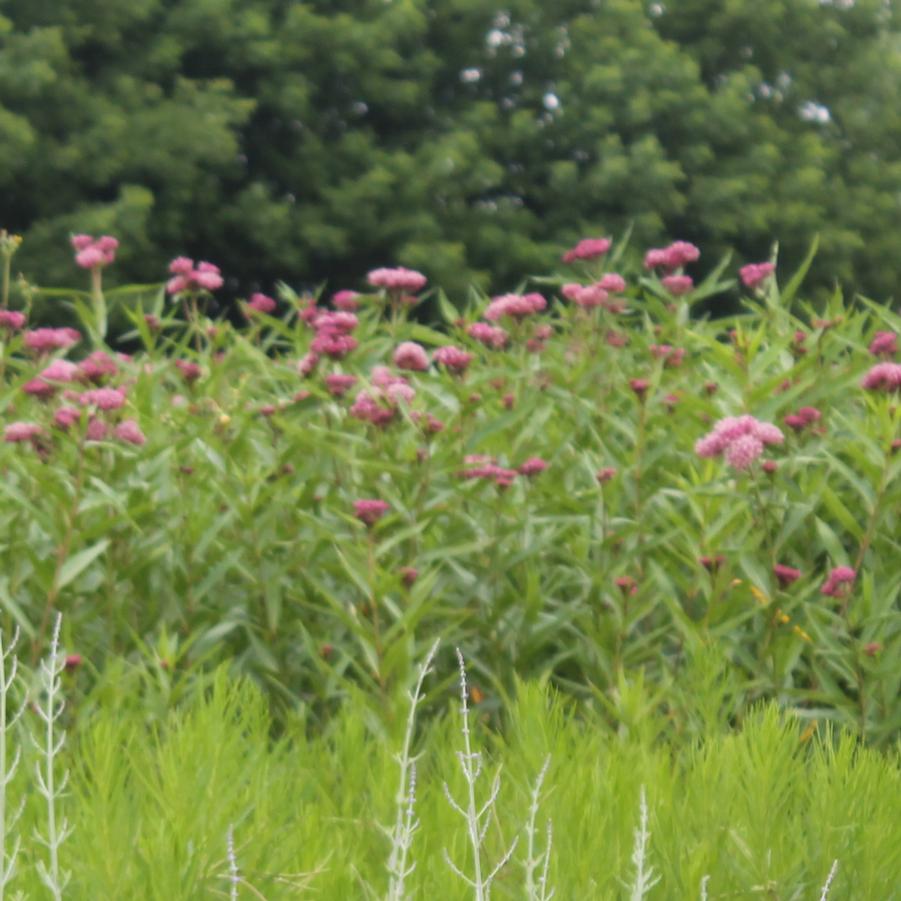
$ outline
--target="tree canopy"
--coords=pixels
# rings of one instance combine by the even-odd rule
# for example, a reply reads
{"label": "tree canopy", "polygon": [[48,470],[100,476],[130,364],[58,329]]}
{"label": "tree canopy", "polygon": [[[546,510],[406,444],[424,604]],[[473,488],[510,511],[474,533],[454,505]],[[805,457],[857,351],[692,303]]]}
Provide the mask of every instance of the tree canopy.
{"label": "tree canopy", "polygon": [[6,0],[0,7],[0,170],[4,227],[27,238],[16,263],[46,285],[73,280],[67,237],[73,231],[116,234],[123,242],[113,277],[123,281],[159,280],[168,259],[182,253],[221,264],[233,294],[271,286],[273,280],[353,288],[374,265],[410,265],[460,292],[470,283],[496,292],[556,263],[561,249],[586,234],[620,235],[631,225],[637,247],[678,236],[714,252],[735,249],[741,262],[765,258],[777,239],[782,259],[797,260],[818,232],[821,276],[883,300],[894,292],[901,265],[901,36],[898,8],[885,0],[677,0],[644,4],[631,0],[315,0]]}

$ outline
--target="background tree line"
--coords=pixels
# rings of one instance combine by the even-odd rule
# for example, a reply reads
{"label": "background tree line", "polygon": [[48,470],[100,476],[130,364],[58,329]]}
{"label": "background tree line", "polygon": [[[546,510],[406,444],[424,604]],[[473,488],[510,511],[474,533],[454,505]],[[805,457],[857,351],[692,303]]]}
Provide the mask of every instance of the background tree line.
{"label": "background tree line", "polygon": [[820,233],[819,276],[883,300],[894,292],[901,264],[901,16],[892,0],[554,0],[99,0],[3,0],[0,4],[0,225],[26,235],[15,265],[43,285],[72,284],[74,271],[66,237],[73,231],[116,234],[123,244],[111,281],[160,281],[169,258],[182,253],[221,264],[231,294],[271,288],[273,280],[353,288],[371,266],[400,263],[422,270],[454,292],[472,284],[497,292],[554,265],[562,248],[586,234],[622,234],[630,224],[637,247],[679,236],[703,246],[707,263],[730,247],[744,260],[765,258],[775,238],[790,265]]}

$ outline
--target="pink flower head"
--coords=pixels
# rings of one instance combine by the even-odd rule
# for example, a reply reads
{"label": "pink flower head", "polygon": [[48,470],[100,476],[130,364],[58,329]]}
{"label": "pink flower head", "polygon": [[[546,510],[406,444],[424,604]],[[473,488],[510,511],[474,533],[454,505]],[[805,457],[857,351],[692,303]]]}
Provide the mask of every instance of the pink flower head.
{"label": "pink flower head", "polygon": [[26,382],[22,387],[23,392],[28,395],[44,400],[51,398],[56,394],[57,386],[51,382],[44,380],[43,378],[37,377]]}
{"label": "pink flower head", "polygon": [[312,327],[318,332],[333,332],[343,334],[351,334],[357,327],[360,321],[355,314],[345,311],[327,311],[317,310],[316,317],[311,320]]}
{"label": "pink flower head", "polygon": [[353,336],[332,330],[325,330],[317,333],[310,346],[311,350],[314,354],[327,356],[333,359],[343,359],[358,346],[358,342]]}
{"label": "pink flower head", "polygon": [[821,413],[817,408],[807,406],[799,409],[796,413],[787,415],[784,419],[785,424],[796,431],[799,431],[816,422],[821,419]]}
{"label": "pink flower head", "polygon": [[562,287],[561,293],[576,304],[584,309],[600,308],[606,305],[609,297],[608,292],[598,284],[586,286],[575,284],[567,284]]}
{"label": "pink flower head", "polygon": [[119,409],[125,404],[126,400],[125,392],[120,389],[102,387],[85,392],[80,395],[79,400],[82,406],[93,406],[101,410],[108,411]]}
{"label": "pink flower head", "polygon": [[880,331],[876,333],[869,346],[869,352],[874,356],[892,356],[898,353],[898,337],[894,332],[886,331]]}
{"label": "pink flower head", "polygon": [[369,527],[373,526],[390,510],[390,506],[386,501],[375,499],[362,499],[354,502],[354,511],[357,518]]}
{"label": "pink flower head", "polygon": [[782,588],[785,588],[800,578],[802,574],[800,570],[784,564],[778,563],[773,566],[773,571],[777,578]]}
{"label": "pink flower head", "polygon": [[54,425],[64,430],[68,430],[73,425],[79,422],[81,418],[81,410],[77,408],[68,406],[63,406],[56,410],[54,417]]}
{"label": "pink flower head", "polygon": [[422,289],[427,283],[427,277],[420,272],[401,267],[395,268],[380,268],[369,272],[367,279],[370,285],[394,292],[416,292]]}
{"label": "pink flower head", "polygon": [[682,296],[692,291],[694,286],[692,278],[686,275],[668,275],[661,278],[661,284],[665,287],[668,292],[674,296]]}
{"label": "pink flower head", "polygon": [[768,262],[763,263],[749,264],[743,267],[739,271],[740,277],[745,286],[751,289],[756,288],[775,272],[775,264]]}
{"label": "pink flower head", "polygon": [[298,362],[297,367],[298,374],[302,377],[308,377],[319,363],[320,357],[316,352],[309,352]]}
{"label": "pink flower head", "polygon": [[59,349],[66,349],[81,341],[81,334],[73,328],[39,328],[25,332],[24,340],[25,346],[30,349],[41,353]]}
{"label": "pink flower head", "polygon": [[547,305],[545,298],[539,293],[533,292],[524,295],[512,294],[506,294],[493,298],[484,312],[484,317],[492,321],[496,321],[504,317],[510,317],[516,319],[521,319],[529,315],[543,311]]}
{"label": "pink flower head", "polygon": [[332,298],[332,304],[338,310],[349,312],[355,312],[359,306],[359,293],[351,290],[343,290],[335,293]]}
{"label": "pink flower head", "polygon": [[408,341],[400,344],[396,349],[393,356],[394,363],[398,368],[416,371],[426,371],[430,365],[428,356],[425,350],[419,343]]}
{"label": "pink flower head", "polygon": [[104,421],[95,417],[89,420],[85,435],[86,440],[94,442],[104,441],[109,436],[109,427]]}
{"label": "pink flower head", "polygon": [[456,374],[463,374],[471,363],[472,355],[462,349],[452,346],[444,346],[436,350],[433,355],[435,363]]}
{"label": "pink flower head", "polygon": [[670,268],[678,268],[688,263],[697,261],[700,256],[700,251],[694,244],[684,241],[675,241],[666,248],[667,260],[666,265]]}
{"label": "pink flower head", "polygon": [[79,373],[79,366],[66,360],[59,359],[54,361],[49,365],[40,373],[39,378],[46,381],[63,382],[67,383],[75,380]]}
{"label": "pink flower head", "polygon": [[170,263],[169,270],[175,276],[167,282],[167,292],[172,295],[203,290],[212,291],[222,287],[224,282],[219,269],[216,265],[208,262],[199,262],[195,268],[193,259],[179,256]]}
{"label": "pink flower head", "polygon": [[784,434],[775,425],[758,421],[753,416],[746,415],[739,417],[729,417],[718,422],[712,431],[697,442],[694,451],[702,458],[718,456],[722,453],[730,465],[739,470],[745,470],[763,453],[764,445],[781,444],[784,440]]}
{"label": "pink flower head", "polygon": [[846,566],[840,566],[832,569],[829,575],[821,588],[821,592],[828,596],[837,597],[841,597],[848,591],[843,586],[849,586],[853,584],[856,578],[856,573],[854,569]]}
{"label": "pink flower head", "polygon": [[518,468],[518,472],[522,475],[527,476],[533,476],[542,473],[548,466],[547,462],[538,457],[532,457],[523,462]]}
{"label": "pink flower head", "polygon": [[340,397],[347,393],[357,382],[357,377],[351,374],[337,373],[333,373],[325,376],[325,382],[327,389],[332,396]]}
{"label": "pink flower head", "polygon": [[99,350],[90,354],[86,359],[82,360],[78,367],[78,375],[80,379],[97,383],[103,381],[104,378],[116,375],[118,371],[118,365],[114,359],[104,352]]}
{"label": "pink flower head", "polygon": [[614,273],[606,273],[597,284],[602,289],[611,294],[621,294],[626,290],[627,284],[621,275]]}
{"label": "pink flower head", "polygon": [[17,331],[24,327],[26,320],[25,314],[18,311],[6,310],[0,310],[0,327],[10,331]]}
{"label": "pink flower head", "polygon": [[632,391],[642,400],[650,387],[650,383],[647,379],[639,378],[635,378],[630,380],[629,385]]}
{"label": "pink flower head", "polygon": [[146,438],[135,419],[126,419],[117,425],[114,430],[115,437],[122,441],[138,446],[142,445],[146,442]]}
{"label": "pink flower head", "polygon": [[199,379],[202,373],[200,365],[193,361],[178,359],[173,362],[186,382],[191,383]]}
{"label": "pink flower head", "polygon": [[607,253],[612,243],[611,239],[607,238],[587,238],[579,241],[576,246],[566,252],[562,258],[564,262],[571,263],[577,260],[589,260],[602,256]]}
{"label": "pink flower head", "polygon": [[603,467],[596,474],[596,479],[601,486],[615,477],[617,470],[613,467]]}
{"label": "pink flower head", "polygon": [[470,337],[490,348],[497,349],[503,348],[508,339],[507,333],[503,328],[486,323],[476,322],[469,326],[467,333]]}
{"label": "pink flower head", "polygon": [[95,240],[91,236],[80,234],[72,237],[71,242],[76,252],[75,261],[81,268],[92,269],[106,266],[114,262],[119,243],[116,238],[109,236],[103,236]]}
{"label": "pink flower head", "polygon": [[901,364],[890,362],[880,362],[873,366],[867,373],[861,383],[862,387],[868,390],[896,391],[901,389]]}
{"label": "pink flower head", "polygon": [[654,344],[649,346],[649,350],[654,357],[664,361],[664,365],[671,367],[678,367],[682,362],[685,352],[684,348],[675,348],[667,344],[658,345]]}
{"label": "pink flower head", "polygon": [[250,311],[269,315],[275,312],[277,305],[276,301],[271,297],[259,292],[254,292],[247,304],[247,309]]}
{"label": "pink flower head", "polygon": [[19,421],[11,423],[5,427],[4,434],[4,441],[9,443],[26,442],[33,442],[42,435],[43,431],[40,425],[33,423]]}

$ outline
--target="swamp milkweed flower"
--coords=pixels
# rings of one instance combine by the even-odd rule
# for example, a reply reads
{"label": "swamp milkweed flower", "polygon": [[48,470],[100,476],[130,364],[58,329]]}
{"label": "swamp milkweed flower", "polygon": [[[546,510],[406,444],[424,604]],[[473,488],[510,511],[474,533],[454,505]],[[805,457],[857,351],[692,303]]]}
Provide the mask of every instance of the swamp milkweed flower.
{"label": "swamp milkweed flower", "polygon": [[535,291],[524,295],[510,293],[494,297],[485,309],[484,316],[487,320],[496,321],[506,316],[518,320],[542,311],[547,307],[547,300],[540,294]]}
{"label": "swamp milkweed flower", "polygon": [[763,263],[749,264],[742,267],[739,271],[740,278],[745,286],[751,289],[756,288],[775,272],[775,264],[768,262]]}
{"label": "swamp milkweed flower", "polygon": [[607,253],[612,244],[611,238],[586,238],[581,240],[572,248],[563,254],[562,260],[566,263],[571,263],[577,260],[590,260],[602,256]]}
{"label": "swamp milkweed flower", "polygon": [[332,297],[332,304],[337,310],[349,312],[355,312],[359,307],[359,293],[351,290],[342,290],[335,293]]}
{"label": "swamp milkweed flower", "polygon": [[860,384],[863,388],[869,390],[896,391],[901,389],[901,364],[889,362],[880,362],[873,366],[867,373]]}
{"label": "swamp milkweed flower", "polygon": [[374,526],[389,510],[390,506],[387,502],[377,499],[361,499],[354,502],[354,512],[356,517],[368,527]]}
{"label": "swamp milkweed flower", "polygon": [[271,314],[277,309],[277,303],[273,298],[260,292],[257,292],[252,294],[246,305],[246,311],[250,316],[254,313]]}
{"label": "swamp milkweed flower", "polygon": [[[839,566],[831,570],[821,589],[822,594],[833,597],[842,597],[854,582],[856,578],[856,571],[850,567],[844,566]],[[847,585],[848,589],[843,588]]]}
{"label": "swamp milkweed flower", "polygon": [[203,261],[198,263],[196,268],[192,259],[185,257],[178,257],[169,264],[169,271],[173,276],[167,283],[167,292],[172,296],[188,292],[196,292],[201,290],[212,291],[221,288],[224,282],[219,267],[211,263]]}
{"label": "swamp milkweed flower", "polygon": [[692,278],[686,275],[668,275],[661,278],[661,283],[668,292],[674,296],[682,296],[689,293],[693,289],[694,285]]}
{"label": "swamp milkweed flower", "polygon": [[773,571],[779,582],[781,587],[785,588],[800,578],[802,574],[800,570],[784,564],[778,563],[773,566]]}
{"label": "swamp milkweed flower", "polygon": [[420,272],[402,267],[394,268],[379,268],[369,272],[367,278],[369,285],[395,292],[407,291],[416,292],[422,289],[427,284],[427,277]]}
{"label": "swamp milkweed flower", "polygon": [[495,349],[499,349],[505,346],[508,339],[508,334],[503,328],[486,323],[480,322],[476,322],[469,326],[467,330],[468,335],[486,346]]}
{"label": "swamp milkweed flower", "polygon": [[10,331],[17,331],[23,328],[27,320],[27,318],[24,313],[18,311],[6,310],[0,310],[0,327]]}
{"label": "swamp milkweed flower", "polygon": [[396,349],[393,356],[394,363],[398,368],[416,371],[426,371],[430,365],[428,356],[425,350],[420,344],[411,341],[407,341],[400,344]]}
{"label": "swamp milkweed flower", "polygon": [[21,421],[17,421],[5,426],[3,440],[9,443],[15,443],[28,441],[32,442],[43,434],[43,430],[40,425],[33,423]]}
{"label": "swamp milkweed flower", "polygon": [[749,414],[739,417],[728,417],[718,422],[712,431],[695,443],[695,451],[699,457],[708,458],[723,455],[729,465],[738,470],[747,470],[762,453],[765,445],[783,443],[784,436],[780,429],[773,424],[761,422]]}
{"label": "swamp milkweed flower", "polygon": [[872,340],[868,348],[869,352],[874,356],[892,356],[898,353],[898,337],[895,333],[888,331],[878,331]]}
{"label": "swamp milkweed flower", "polygon": [[472,355],[462,349],[452,346],[443,346],[434,351],[433,358],[435,363],[456,374],[461,374],[465,372],[469,365],[472,359]]}
{"label": "swamp milkweed flower", "polygon": [[25,346],[29,349],[42,353],[60,349],[67,349],[78,343],[81,339],[81,333],[73,328],[64,327],[62,328],[39,328],[25,332],[24,339]]}
{"label": "swamp milkweed flower", "polygon": [[76,252],[75,260],[77,265],[86,269],[102,268],[113,263],[120,242],[115,238],[107,235],[94,239],[91,235],[79,234],[71,237],[71,243]]}

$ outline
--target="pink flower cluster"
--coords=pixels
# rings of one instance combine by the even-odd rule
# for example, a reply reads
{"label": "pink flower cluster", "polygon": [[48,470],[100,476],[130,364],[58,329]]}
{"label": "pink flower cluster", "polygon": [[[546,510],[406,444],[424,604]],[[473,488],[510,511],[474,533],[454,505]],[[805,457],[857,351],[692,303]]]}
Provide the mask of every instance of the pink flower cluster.
{"label": "pink flower cluster", "polygon": [[310,346],[310,352],[316,361],[323,355],[333,359],[342,359],[359,345],[356,339],[350,334],[355,330],[358,324],[358,317],[352,313],[341,311],[334,312],[328,311],[319,311],[311,321],[316,334]]}
{"label": "pink flower cluster", "polygon": [[562,258],[565,263],[571,263],[577,260],[589,260],[602,256],[607,253],[612,243],[611,239],[607,238],[587,238],[581,240],[572,248],[565,253]]}
{"label": "pink flower cluster", "polygon": [[[850,587],[854,582],[856,578],[856,573],[854,569],[846,566],[839,566],[831,570],[826,580],[821,588],[821,592],[827,596],[836,597],[843,597]],[[850,586],[847,589],[843,586]]]}
{"label": "pink flower cluster", "polygon": [[598,284],[586,285],[575,283],[567,283],[562,286],[561,294],[568,299],[573,301],[576,305],[584,309],[592,309],[606,307],[609,297],[609,293]]}
{"label": "pink flower cluster", "polygon": [[680,366],[684,358],[685,352],[684,348],[677,348],[667,344],[658,345],[653,344],[649,346],[650,353],[656,358],[663,361],[665,366],[674,368]]}
{"label": "pink flower cluster", "polygon": [[780,429],[773,424],[761,422],[749,414],[738,417],[729,417],[719,421],[711,432],[696,443],[695,451],[701,458],[709,458],[723,455],[729,465],[738,470],[747,470],[762,453],[765,445],[780,444],[784,441],[784,436]]}
{"label": "pink flower cluster", "polygon": [[662,269],[671,272],[699,259],[700,251],[695,245],[684,241],[675,241],[665,248],[654,248],[647,251],[644,261],[645,269]]}
{"label": "pink flower cluster", "polygon": [[796,431],[800,431],[809,426],[817,422],[821,419],[821,413],[817,408],[806,406],[801,408],[795,413],[785,416],[784,421],[786,425]]}
{"label": "pink flower cluster", "polygon": [[369,422],[380,427],[384,427],[394,420],[398,411],[398,407],[401,403],[410,404],[415,397],[415,391],[404,377],[395,374],[383,366],[375,366],[371,374],[371,385],[357,394],[349,413],[355,418]]}
{"label": "pink flower cluster", "polygon": [[454,346],[443,346],[434,351],[433,358],[436,364],[441,366],[455,374],[462,375],[468,367],[472,359],[472,354]]}
{"label": "pink flower cluster", "polygon": [[692,291],[694,286],[692,277],[685,275],[668,275],[661,278],[661,283],[668,292],[674,296],[682,296]]}
{"label": "pink flower cluster", "polygon": [[4,309],[0,309],[0,327],[12,331],[17,331],[24,327],[27,319],[24,313],[17,311],[8,310]]}
{"label": "pink flower cluster", "polygon": [[28,331],[24,334],[24,343],[28,349],[43,353],[59,349],[67,349],[80,341],[82,336],[78,331],[72,328],[64,327],[62,328],[40,328]]}
{"label": "pink flower cluster", "polygon": [[751,289],[758,287],[761,284],[775,272],[775,265],[770,262],[762,262],[764,263],[749,264],[742,267],[739,271],[740,277],[745,286]]}
{"label": "pink flower cluster", "polygon": [[359,293],[351,290],[343,290],[335,293],[332,297],[332,303],[335,309],[348,312],[355,312],[359,307]]}
{"label": "pink flower cluster", "polygon": [[408,341],[400,344],[396,349],[393,356],[394,363],[398,368],[415,371],[426,371],[430,366],[428,355],[425,350],[419,343]]}
{"label": "pink flower cluster", "polygon": [[802,576],[802,572],[798,569],[784,564],[778,563],[773,566],[773,571],[779,582],[781,587],[785,588],[797,580]]}
{"label": "pink flower cluster", "polygon": [[890,362],[880,362],[872,367],[863,378],[861,385],[865,390],[880,390],[888,392],[901,390],[901,364]]}
{"label": "pink flower cluster", "polygon": [[271,297],[260,292],[252,293],[250,300],[247,302],[246,309],[249,314],[260,313],[270,315],[275,312],[277,305],[276,301]]}
{"label": "pink flower cluster", "polygon": [[26,442],[34,442],[43,434],[43,430],[40,425],[33,423],[19,421],[11,423],[5,427],[4,434],[4,441],[9,443]]}
{"label": "pink flower cluster", "polygon": [[167,292],[172,295],[177,295],[182,293],[203,291],[213,291],[222,287],[223,281],[219,267],[209,262],[199,262],[195,268],[193,259],[185,257],[178,257],[169,264],[169,271],[173,276],[167,283]]}
{"label": "pink flower cluster", "polygon": [[517,470],[499,466],[491,456],[481,455],[470,455],[464,458],[464,462],[469,467],[457,473],[459,477],[468,480],[482,480],[493,481],[498,487],[505,488],[509,487],[519,474]]}
{"label": "pink flower cluster", "polygon": [[547,305],[546,299],[539,293],[534,292],[523,295],[511,293],[494,297],[487,307],[483,315],[487,319],[491,321],[497,321],[505,317],[510,317],[518,320],[530,315],[543,311]]}
{"label": "pink flower cluster", "polygon": [[427,277],[420,272],[402,267],[395,268],[379,268],[369,272],[367,278],[370,285],[393,292],[401,292],[405,291],[414,292],[420,291],[427,283]]}
{"label": "pink flower cluster", "polygon": [[368,527],[372,527],[390,510],[390,506],[387,502],[377,499],[362,499],[354,502],[354,508],[355,516]]}
{"label": "pink flower cluster", "polygon": [[876,333],[869,346],[869,352],[874,356],[892,356],[898,353],[898,337],[894,332],[886,331],[880,331]]}
{"label": "pink flower cluster", "polygon": [[470,325],[467,330],[467,334],[472,338],[490,348],[495,349],[503,348],[507,342],[508,338],[508,334],[503,328],[486,323],[481,322],[477,322]]}
{"label": "pink flower cluster", "polygon": [[71,237],[71,243],[76,252],[75,260],[78,266],[87,269],[92,269],[104,267],[114,262],[119,243],[118,239],[106,235],[96,239],[86,234],[78,234]]}
{"label": "pink flower cluster", "polygon": [[339,373],[330,373],[325,378],[326,387],[330,394],[335,397],[340,397],[347,393],[358,381],[357,377],[351,374]]}

